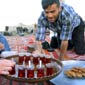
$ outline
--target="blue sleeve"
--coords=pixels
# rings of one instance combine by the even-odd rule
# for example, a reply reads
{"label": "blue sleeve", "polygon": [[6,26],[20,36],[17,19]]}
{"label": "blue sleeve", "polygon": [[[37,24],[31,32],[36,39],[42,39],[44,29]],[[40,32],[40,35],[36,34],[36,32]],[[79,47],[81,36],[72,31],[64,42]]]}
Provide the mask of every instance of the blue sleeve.
{"label": "blue sleeve", "polygon": [[3,50],[7,51],[10,51],[11,50],[7,40],[6,39],[3,35],[0,35],[0,41],[3,45],[4,43],[5,49]]}

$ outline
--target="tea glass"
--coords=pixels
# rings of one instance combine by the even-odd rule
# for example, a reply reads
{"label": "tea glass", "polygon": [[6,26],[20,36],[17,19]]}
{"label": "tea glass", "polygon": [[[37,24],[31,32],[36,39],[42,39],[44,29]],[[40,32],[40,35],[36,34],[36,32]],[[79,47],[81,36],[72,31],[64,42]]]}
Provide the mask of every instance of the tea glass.
{"label": "tea glass", "polygon": [[9,71],[10,76],[11,75],[15,75],[16,74],[16,70],[14,65],[12,68],[13,69]]}
{"label": "tea glass", "polygon": [[33,61],[34,65],[40,64],[39,63],[39,55],[35,54],[33,54]]}
{"label": "tea glass", "polygon": [[32,57],[31,53],[26,53],[25,56],[26,54],[25,58],[25,62],[27,65],[30,59],[31,61],[31,55]]}
{"label": "tea glass", "polygon": [[22,65],[18,65],[18,77],[24,77],[25,79],[25,75],[26,71],[25,73],[25,67]]}
{"label": "tea glass", "polygon": [[40,66],[41,65],[37,65],[37,77],[44,77],[44,65]]}
{"label": "tea glass", "polygon": [[23,64],[24,58],[24,53],[19,53],[19,63],[22,64]]}
{"label": "tea glass", "polygon": [[46,61],[46,63],[51,63],[51,56],[49,55],[45,55]]}
{"label": "tea glass", "polygon": [[[16,73],[16,66],[17,65],[14,65],[12,68],[13,69],[9,71],[10,76],[11,75],[15,75]],[[15,64],[16,64],[17,63],[14,61],[13,57],[11,60],[14,62],[15,62]]]}
{"label": "tea glass", "polygon": [[32,65],[27,67],[27,78],[34,78],[34,65],[32,63]]}
{"label": "tea glass", "polygon": [[53,74],[53,63],[47,63],[46,66],[46,76],[49,76]]}

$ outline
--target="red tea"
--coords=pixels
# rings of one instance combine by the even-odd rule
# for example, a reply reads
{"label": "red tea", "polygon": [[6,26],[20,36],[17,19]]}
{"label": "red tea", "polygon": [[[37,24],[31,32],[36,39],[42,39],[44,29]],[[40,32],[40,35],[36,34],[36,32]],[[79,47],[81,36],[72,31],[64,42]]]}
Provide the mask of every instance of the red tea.
{"label": "red tea", "polygon": [[30,61],[30,56],[26,56],[25,59],[25,63],[28,64],[29,59]]}
{"label": "red tea", "polygon": [[48,76],[53,74],[53,68],[51,67],[47,67],[46,70],[46,75]]}
{"label": "red tea", "polygon": [[41,60],[43,64],[46,64],[46,58],[44,57],[40,57],[40,61]]}
{"label": "red tea", "polygon": [[34,78],[34,69],[28,69],[27,72],[27,77],[30,78]]}
{"label": "red tea", "polygon": [[23,53],[19,53],[19,63],[22,64],[23,64],[23,62],[25,58],[25,54]]}
{"label": "red tea", "polygon": [[14,67],[13,65],[12,70],[9,71],[10,76],[11,75],[14,75],[16,73],[15,66]]}
{"label": "red tea", "polygon": [[51,63],[51,58],[46,58],[46,63]]}
{"label": "red tea", "polygon": [[19,66],[18,69],[18,77],[25,77],[25,68],[23,66]]}
{"label": "red tea", "polygon": [[46,75],[48,76],[53,74],[53,63],[50,63],[46,64]]}
{"label": "red tea", "polygon": [[23,64],[24,58],[24,56],[19,56],[19,63],[22,64]]}
{"label": "red tea", "polygon": [[39,64],[39,62],[38,57],[33,57],[33,62],[35,65]]}
{"label": "red tea", "polygon": [[37,68],[37,77],[43,77],[44,75],[44,69],[43,68],[39,68],[38,70]]}
{"label": "red tea", "polygon": [[26,53],[25,59],[25,63],[28,64],[29,60],[31,60],[31,53]]}

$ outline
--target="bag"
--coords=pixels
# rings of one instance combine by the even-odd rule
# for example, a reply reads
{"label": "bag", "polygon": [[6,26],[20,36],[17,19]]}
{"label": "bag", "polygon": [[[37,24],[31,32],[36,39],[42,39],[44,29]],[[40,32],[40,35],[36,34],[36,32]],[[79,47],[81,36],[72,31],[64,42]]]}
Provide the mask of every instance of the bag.
{"label": "bag", "polygon": [[55,49],[59,47],[58,38],[55,36],[54,36],[51,38],[50,47]]}

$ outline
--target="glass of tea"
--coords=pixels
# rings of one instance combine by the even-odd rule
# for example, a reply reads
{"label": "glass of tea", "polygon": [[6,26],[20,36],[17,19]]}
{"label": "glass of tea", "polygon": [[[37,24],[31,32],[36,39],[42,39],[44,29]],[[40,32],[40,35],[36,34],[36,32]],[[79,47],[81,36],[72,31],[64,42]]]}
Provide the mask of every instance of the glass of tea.
{"label": "glass of tea", "polygon": [[46,63],[51,63],[51,56],[47,55],[45,55],[46,61]]}
{"label": "glass of tea", "polygon": [[37,66],[37,77],[44,77],[44,64],[43,66],[41,59],[40,62]]}
{"label": "glass of tea", "polygon": [[32,63],[31,65],[27,67],[27,78],[34,78],[34,65]]}
{"label": "glass of tea", "polygon": [[26,54],[25,58],[25,62],[27,65],[30,59],[31,61],[31,55],[32,57],[31,53],[26,53],[25,56]]}
{"label": "glass of tea", "polygon": [[41,54],[40,56],[40,60],[41,60],[43,64],[46,64],[46,59],[44,54]]}
{"label": "glass of tea", "polygon": [[9,71],[10,76],[11,75],[15,75],[16,74],[15,65],[14,67],[13,65],[12,70]]}
{"label": "glass of tea", "polygon": [[25,67],[22,65],[18,65],[18,77],[24,77],[25,79]]}
{"label": "glass of tea", "polygon": [[39,55],[35,54],[33,54],[33,61],[34,65],[40,64],[39,63]]}
{"label": "glass of tea", "polygon": [[49,76],[53,74],[53,64],[51,63],[47,63],[46,66],[46,76]]}
{"label": "glass of tea", "polygon": [[24,58],[24,53],[19,53],[19,63],[22,64],[23,64]]}
{"label": "glass of tea", "polygon": [[[10,76],[11,75],[15,75],[16,73],[16,67],[15,69],[16,65],[14,65],[12,68],[13,69],[9,71]],[[11,60],[14,62],[15,62],[15,64],[17,63],[14,61],[13,57]]]}

